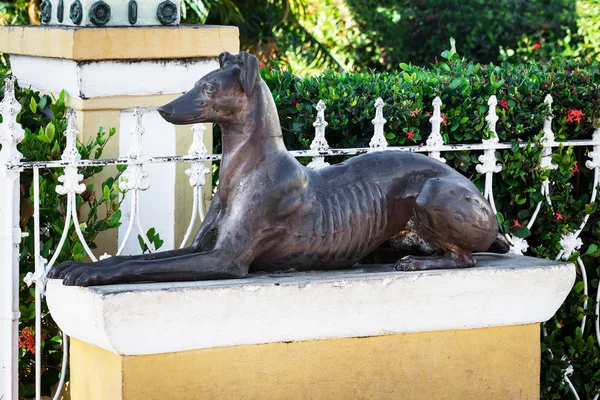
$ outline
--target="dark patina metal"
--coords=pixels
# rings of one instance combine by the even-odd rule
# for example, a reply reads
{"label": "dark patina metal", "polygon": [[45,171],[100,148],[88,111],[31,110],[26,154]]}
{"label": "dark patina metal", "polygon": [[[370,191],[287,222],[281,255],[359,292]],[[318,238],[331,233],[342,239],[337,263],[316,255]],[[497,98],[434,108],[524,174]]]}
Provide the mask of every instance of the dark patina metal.
{"label": "dark patina metal", "polygon": [[62,23],[64,15],[64,0],[59,0],[57,4],[57,19],[59,23]]}
{"label": "dark patina metal", "polygon": [[78,0],[76,0],[70,4],[69,16],[71,20],[74,24],[79,25],[81,22],[83,18],[83,10],[81,2]]}
{"label": "dark patina metal", "polygon": [[106,2],[102,1],[97,1],[91,6],[89,14],[89,20],[95,25],[100,26],[104,25],[110,21],[111,13],[111,7]]}
{"label": "dark patina metal", "polygon": [[130,0],[128,4],[128,19],[130,24],[132,25],[136,24],[138,16],[138,5],[136,0]]}
{"label": "dark patina metal", "polygon": [[40,17],[42,22],[45,23],[49,23],[51,19],[52,11],[52,5],[50,1],[49,0],[45,0],[41,3],[40,8]]}
{"label": "dark patina metal", "polygon": [[219,188],[191,247],[141,256],[118,256],[90,264],[68,262],[51,269],[49,278],[64,278],[64,284],[84,286],[125,282],[154,281],[176,281],[242,278],[255,271],[340,269],[352,266],[403,230],[410,220],[418,235],[444,254],[405,257],[396,262],[397,269],[410,270],[471,267],[475,262],[471,252],[487,250],[492,244],[506,252],[506,243],[498,234],[498,226],[492,208],[469,180],[445,164],[424,155],[392,150],[374,152],[354,157],[345,162],[318,170],[303,167],[286,149],[282,137],[278,114],[270,90],[260,77],[257,58],[246,53],[235,56],[224,52],[220,57],[220,69],[205,75],[189,92],[159,109],[160,115],[173,124],[216,123],[221,126],[223,151],[219,177]]}
{"label": "dark patina metal", "polygon": [[177,5],[169,0],[166,0],[158,5],[157,10],[157,15],[156,13],[157,18],[162,25],[169,25],[175,23],[177,19],[178,15]]}

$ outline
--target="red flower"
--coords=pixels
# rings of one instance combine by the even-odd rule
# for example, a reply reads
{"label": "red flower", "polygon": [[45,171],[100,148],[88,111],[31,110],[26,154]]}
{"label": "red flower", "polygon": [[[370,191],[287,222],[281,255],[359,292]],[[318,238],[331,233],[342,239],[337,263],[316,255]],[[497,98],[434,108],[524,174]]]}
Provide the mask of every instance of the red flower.
{"label": "red flower", "polygon": [[292,102],[292,106],[295,107],[296,107],[296,106],[298,103],[299,102],[295,99],[293,99]]}
{"label": "red flower", "polygon": [[513,227],[520,228],[523,226],[519,223],[518,219],[514,219],[516,220],[513,220]]}
{"label": "red flower", "polygon": [[414,135],[414,133],[411,129],[411,131],[409,131],[405,134],[407,134],[407,138],[409,139],[413,139]]}
{"label": "red flower", "polygon": [[556,212],[555,215],[556,220],[559,221],[566,221],[567,219],[567,217],[561,215],[560,212]]}
{"label": "red flower", "polygon": [[541,49],[542,45],[539,43],[537,43],[532,46],[532,50],[536,50]]}
{"label": "red flower", "polygon": [[439,64],[437,57],[436,55],[435,58],[435,62],[436,68]]}
{"label": "red flower", "polygon": [[423,142],[422,144],[421,142],[418,147],[421,148],[424,146]]}
{"label": "red flower", "polygon": [[417,108],[413,110],[411,110],[410,116],[413,117],[417,116],[421,111],[421,109]]}
{"label": "red flower", "polygon": [[35,353],[35,336],[33,330],[30,328],[24,328],[21,332],[21,333],[18,339],[20,349],[21,348],[23,348],[32,353]]}
{"label": "red flower", "polygon": [[[32,353],[35,353],[35,333],[31,328],[27,327],[22,329],[21,333],[18,339],[19,348],[23,348]],[[46,335],[43,333],[41,333],[41,339],[44,339]]]}
{"label": "red flower", "polygon": [[264,66],[265,66],[263,62],[259,62],[259,68],[264,68]]}
{"label": "red flower", "polygon": [[581,110],[573,109],[567,111],[567,122],[575,122],[579,124],[583,116],[583,114]]}
{"label": "red flower", "polygon": [[575,164],[574,168],[572,169],[572,173],[575,174],[575,173],[579,172],[578,164]]}
{"label": "red flower", "polygon": [[502,99],[499,103],[500,106],[508,110],[509,109],[509,105],[505,99]]}
{"label": "red flower", "polygon": [[558,321],[558,325],[561,327],[564,327],[563,320],[559,320],[561,321]]}

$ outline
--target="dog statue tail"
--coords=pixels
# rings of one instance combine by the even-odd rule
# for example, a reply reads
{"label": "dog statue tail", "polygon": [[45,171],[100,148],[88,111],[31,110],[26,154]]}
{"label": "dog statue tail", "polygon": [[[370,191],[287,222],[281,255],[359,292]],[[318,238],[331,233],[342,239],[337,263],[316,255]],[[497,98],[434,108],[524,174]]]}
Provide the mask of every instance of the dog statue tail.
{"label": "dog statue tail", "polygon": [[499,233],[498,233],[497,237],[487,250],[487,252],[498,253],[508,253],[510,249],[511,245],[509,241],[505,238],[503,234]]}

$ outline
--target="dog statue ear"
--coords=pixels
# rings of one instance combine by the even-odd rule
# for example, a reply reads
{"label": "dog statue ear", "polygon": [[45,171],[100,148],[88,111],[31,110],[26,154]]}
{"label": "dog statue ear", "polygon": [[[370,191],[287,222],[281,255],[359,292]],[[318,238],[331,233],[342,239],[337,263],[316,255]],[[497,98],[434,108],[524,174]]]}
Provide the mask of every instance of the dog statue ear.
{"label": "dog statue ear", "polygon": [[260,80],[259,65],[258,59],[254,56],[246,52],[241,52],[238,56],[238,63],[241,69],[240,78],[240,82],[243,89],[246,94],[249,95],[253,92],[256,82]]}
{"label": "dog statue ear", "polygon": [[219,62],[220,68],[222,68],[228,66],[228,65],[237,63],[237,57],[233,55],[228,52],[222,52],[219,56]]}

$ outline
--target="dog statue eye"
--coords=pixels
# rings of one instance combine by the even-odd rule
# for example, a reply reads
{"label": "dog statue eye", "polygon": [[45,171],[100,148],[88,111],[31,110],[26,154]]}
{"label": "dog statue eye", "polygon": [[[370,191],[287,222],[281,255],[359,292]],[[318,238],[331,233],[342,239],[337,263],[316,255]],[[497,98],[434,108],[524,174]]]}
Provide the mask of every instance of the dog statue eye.
{"label": "dog statue eye", "polygon": [[216,89],[215,87],[209,84],[206,84],[204,89],[207,93],[211,93],[215,91]]}

